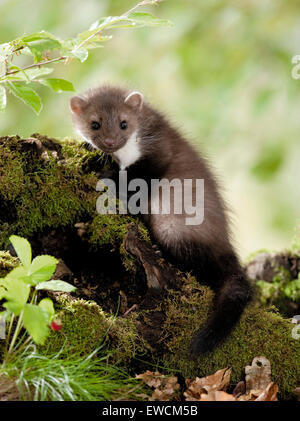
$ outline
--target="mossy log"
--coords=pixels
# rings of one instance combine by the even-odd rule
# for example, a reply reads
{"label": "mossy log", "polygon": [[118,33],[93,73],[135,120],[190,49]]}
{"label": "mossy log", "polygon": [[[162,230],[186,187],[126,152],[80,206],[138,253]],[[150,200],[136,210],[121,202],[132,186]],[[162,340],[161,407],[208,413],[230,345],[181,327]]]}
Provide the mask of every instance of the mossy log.
{"label": "mossy log", "polygon": [[249,306],[229,338],[214,352],[192,361],[187,349],[193,334],[206,320],[212,309],[213,292],[206,286],[199,285],[191,275],[181,273],[158,256],[152,247],[150,237],[145,227],[138,219],[122,215],[99,215],[96,211],[96,184],[101,172],[108,164],[99,152],[91,151],[71,140],[59,141],[35,134],[29,139],[22,140],[18,137],[0,137],[0,249],[5,250],[0,256],[0,275],[2,276],[19,262],[10,256],[9,235],[16,234],[27,237],[33,246],[34,254],[48,253],[62,259],[68,270],[68,276],[77,287],[75,295],[56,294],[57,310],[61,312],[63,321],[63,334],[52,333],[44,349],[58,350],[64,344],[68,353],[72,349],[84,354],[93,350],[107,337],[107,345],[112,352],[112,360],[132,367],[133,371],[141,367],[141,359],[165,367],[167,372],[172,370],[186,377],[205,376],[225,367],[232,366],[232,382],[236,383],[244,377],[244,367],[250,364],[255,356],[263,355],[271,361],[273,380],[278,383],[281,396],[288,397],[300,378],[300,341],[292,337],[292,324],[278,314],[274,308],[267,310],[254,305]]}

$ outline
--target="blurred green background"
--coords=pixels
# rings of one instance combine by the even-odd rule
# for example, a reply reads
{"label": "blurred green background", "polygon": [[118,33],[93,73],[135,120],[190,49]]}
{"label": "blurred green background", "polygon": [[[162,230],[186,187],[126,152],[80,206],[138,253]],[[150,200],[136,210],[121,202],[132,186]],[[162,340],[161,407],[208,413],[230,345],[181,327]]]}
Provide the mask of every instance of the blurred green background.
{"label": "blurred green background", "polygon": [[[78,92],[105,82],[124,84],[142,91],[152,103],[164,111],[189,139],[210,158],[224,187],[224,194],[232,209],[233,233],[242,258],[258,248],[279,249],[289,246],[300,217],[299,167],[300,163],[300,81],[292,78],[292,57],[300,52],[300,14],[299,1],[293,0],[225,0],[167,0],[158,6],[144,8],[149,12],[173,21],[174,28],[117,29],[113,31],[114,38],[101,49],[91,51],[88,60],[82,64],[76,61],[70,65],[56,64],[53,76],[70,79]],[[0,44],[21,35],[44,29],[62,38],[75,35],[87,29],[99,17],[125,12],[135,4],[134,0],[14,0],[8,1],[0,0]],[[55,94],[45,87],[38,90],[45,105],[39,117],[10,95],[6,112],[0,115],[0,135],[18,134],[25,136],[38,132],[56,137],[74,136],[68,105],[69,93]]]}

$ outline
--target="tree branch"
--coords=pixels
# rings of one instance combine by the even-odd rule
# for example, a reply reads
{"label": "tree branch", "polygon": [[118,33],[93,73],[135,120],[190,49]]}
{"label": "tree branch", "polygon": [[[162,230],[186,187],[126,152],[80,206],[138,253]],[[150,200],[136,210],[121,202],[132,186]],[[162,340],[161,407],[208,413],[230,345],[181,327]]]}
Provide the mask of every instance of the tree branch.
{"label": "tree branch", "polygon": [[34,63],[30,65],[23,68],[21,68],[18,70],[9,71],[5,73],[0,76],[0,79],[6,76],[18,73],[18,72],[27,70],[32,68],[39,67],[43,65],[59,61],[67,59],[67,57],[65,56],[59,56],[61,57],[54,58],[49,60],[43,61],[36,63]]}
{"label": "tree branch", "polygon": [[110,21],[99,26],[99,28],[97,32],[96,33],[91,35],[80,43],[79,45],[74,48],[74,52],[80,49],[81,48],[92,39],[100,34],[105,28],[113,23],[119,22],[127,18],[129,14],[136,10],[138,8],[145,5],[153,5],[158,3],[162,1],[163,0],[143,0],[145,1],[140,2],[128,11],[118,18],[117,17],[114,21]]}

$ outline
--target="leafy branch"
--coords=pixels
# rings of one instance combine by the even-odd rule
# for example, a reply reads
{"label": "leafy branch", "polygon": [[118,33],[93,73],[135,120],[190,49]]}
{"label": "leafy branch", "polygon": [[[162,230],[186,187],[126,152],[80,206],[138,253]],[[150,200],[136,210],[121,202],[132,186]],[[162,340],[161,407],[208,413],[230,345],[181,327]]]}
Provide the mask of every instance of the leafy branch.
{"label": "leafy branch", "polygon": [[[42,108],[42,101],[37,92],[32,88],[32,84],[40,84],[49,87],[55,92],[74,91],[72,83],[64,79],[45,77],[52,73],[53,68],[47,66],[60,62],[69,64],[74,58],[83,62],[88,58],[89,50],[102,47],[103,43],[111,39],[113,35],[106,35],[102,33],[110,29],[125,28],[156,27],[161,26],[169,27],[173,24],[168,20],[158,18],[149,13],[137,11],[141,6],[158,4],[162,0],[145,0],[140,2],[120,16],[110,16],[101,18],[95,22],[85,31],[78,34],[73,38],[62,40],[47,31],[42,31],[20,37],[12,41],[0,45],[0,112],[6,108],[7,98],[7,92],[22,100],[25,104],[31,107],[35,113],[39,114]],[[13,59],[17,56],[31,57],[31,63],[23,67],[13,64]]]}

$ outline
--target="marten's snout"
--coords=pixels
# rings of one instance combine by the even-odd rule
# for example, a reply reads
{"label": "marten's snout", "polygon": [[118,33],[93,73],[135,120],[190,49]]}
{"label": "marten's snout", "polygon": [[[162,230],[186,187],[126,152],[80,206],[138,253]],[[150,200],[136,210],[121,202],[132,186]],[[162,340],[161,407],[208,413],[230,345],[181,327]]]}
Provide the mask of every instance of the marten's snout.
{"label": "marten's snout", "polygon": [[110,148],[112,148],[116,146],[116,142],[115,140],[110,138],[107,138],[103,140],[104,145]]}

